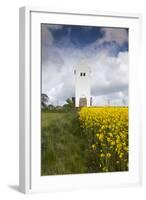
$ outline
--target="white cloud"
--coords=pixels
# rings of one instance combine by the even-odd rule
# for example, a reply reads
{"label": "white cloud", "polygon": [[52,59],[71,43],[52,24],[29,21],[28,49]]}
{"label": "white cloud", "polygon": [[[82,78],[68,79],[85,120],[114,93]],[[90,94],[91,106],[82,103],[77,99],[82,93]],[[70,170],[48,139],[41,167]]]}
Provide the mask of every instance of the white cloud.
{"label": "white cloud", "polygon": [[121,45],[126,42],[128,41],[128,34],[126,30],[127,29],[119,28],[102,28],[102,30],[105,34],[103,38],[99,40],[99,42],[100,44],[104,42],[112,42],[114,41],[120,45]]}

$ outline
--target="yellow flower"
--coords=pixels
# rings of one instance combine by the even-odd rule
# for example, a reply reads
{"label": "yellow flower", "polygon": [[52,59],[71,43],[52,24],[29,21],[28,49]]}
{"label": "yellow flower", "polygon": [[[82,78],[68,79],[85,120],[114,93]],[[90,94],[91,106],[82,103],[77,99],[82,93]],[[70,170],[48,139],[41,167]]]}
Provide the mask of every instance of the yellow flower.
{"label": "yellow flower", "polygon": [[119,157],[122,158],[124,154],[122,153],[120,153]]}
{"label": "yellow flower", "polygon": [[96,135],[97,139],[98,138],[100,134],[98,132]]}
{"label": "yellow flower", "polygon": [[113,135],[110,131],[110,133],[108,133],[110,137],[113,137]]}
{"label": "yellow flower", "polygon": [[119,144],[120,142],[119,138],[118,140],[117,138],[116,143]]}
{"label": "yellow flower", "polygon": [[123,148],[125,149],[123,150],[128,151],[128,147],[127,146]]}
{"label": "yellow flower", "polygon": [[105,127],[104,124],[103,126],[101,126],[102,131]]}
{"label": "yellow flower", "polygon": [[115,141],[112,141],[111,144],[113,147],[115,145]]}
{"label": "yellow flower", "polygon": [[102,153],[101,152],[100,157],[105,157],[105,155],[106,154]]}
{"label": "yellow flower", "polygon": [[103,169],[103,172],[108,172],[108,168],[107,167],[103,167],[102,171]]}
{"label": "yellow flower", "polygon": [[111,157],[111,153],[107,153],[107,157],[110,158]]}
{"label": "yellow flower", "polygon": [[102,141],[104,137],[103,133],[102,132],[99,136],[99,140]]}
{"label": "yellow flower", "polygon": [[94,144],[91,145],[91,146],[94,151],[96,149],[96,145]]}

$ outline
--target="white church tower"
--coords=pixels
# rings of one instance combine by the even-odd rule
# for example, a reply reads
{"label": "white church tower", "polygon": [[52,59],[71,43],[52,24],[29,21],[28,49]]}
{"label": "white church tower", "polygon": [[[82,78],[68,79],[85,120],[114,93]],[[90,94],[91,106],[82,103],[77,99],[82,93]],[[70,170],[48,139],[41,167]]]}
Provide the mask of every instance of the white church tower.
{"label": "white church tower", "polygon": [[75,76],[75,105],[76,107],[87,106],[87,107],[91,106],[90,88],[90,82],[91,82],[90,80],[91,72],[89,67],[86,61],[85,60],[81,60],[83,61],[80,61],[78,65],[77,64],[76,68],[74,72]]}

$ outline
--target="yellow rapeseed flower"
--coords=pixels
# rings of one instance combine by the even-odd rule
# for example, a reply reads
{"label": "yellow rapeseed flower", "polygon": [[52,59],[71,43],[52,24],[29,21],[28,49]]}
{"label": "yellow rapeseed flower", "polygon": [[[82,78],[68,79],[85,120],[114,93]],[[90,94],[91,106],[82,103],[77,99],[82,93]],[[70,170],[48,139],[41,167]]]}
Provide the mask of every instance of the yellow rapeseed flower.
{"label": "yellow rapeseed flower", "polygon": [[[100,153],[96,154],[96,157],[105,158],[105,159],[110,158],[108,161],[108,165],[107,167],[105,162],[103,165],[103,159],[99,159],[97,163],[97,168],[102,168],[99,166],[103,166],[102,171],[110,171],[109,168],[112,164],[114,162],[112,161],[117,159],[116,164],[118,164],[121,170],[126,169],[123,167],[128,167],[128,107],[110,107],[106,106],[108,107],[82,107],[79,112],[79,116],[80,126],[84,131],[84,133],[88,134],[90,139],[88,140],[90,141],[94,141],[94,144],[90,144],[93,150],[97,148]],[[104,153],[102,152],[107,152],[108,150],[108,153]],[[97,160],[96,158],[94,159]]]}
{"label": "yellow rapeseed flower", "polygon": [[107,157],[110,158],[111,157],[111,153],[107,153]]}
{"label": "yellow rapeseed flower", "polygon": [[102,132],[99,136],[99,140],[102,141],[104,137],[104,134]]}
{"label": "yellow rapeseed flower", "polygon": [[102,153],[101,152],[100,157],[105,157],[105,155],[106,154]]}
{"label": "yellow rapeseed flower", "polygon": [[91,145],[91,146],[94,151],[96,149],[96,145],[94,144]]}

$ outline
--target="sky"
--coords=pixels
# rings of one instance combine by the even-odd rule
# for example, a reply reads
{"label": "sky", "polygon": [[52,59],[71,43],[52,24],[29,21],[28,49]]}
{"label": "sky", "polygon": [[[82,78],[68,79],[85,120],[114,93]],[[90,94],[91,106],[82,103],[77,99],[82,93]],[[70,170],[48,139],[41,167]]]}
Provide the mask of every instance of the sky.
{"label": "sky", "polygon": [[48,94],[49,100],[49,104],[58,105],[64,105],[67,98],[71,98],[75,96],[75,83],[74,70],[75,68],[81,60],[86,59],[86,61],[91,70],[91,90],[92,104],[95,106],[103,106],[108,104],[121,106],[124,105],[128,105],[128,79],[129,75],[128,70],[129,70],[128,61],[129,56],[128,47],[128,29],[124,28],[98,27],[88,26],[42,24],[41,27],[41,35],[42,57],[42,93]]}

